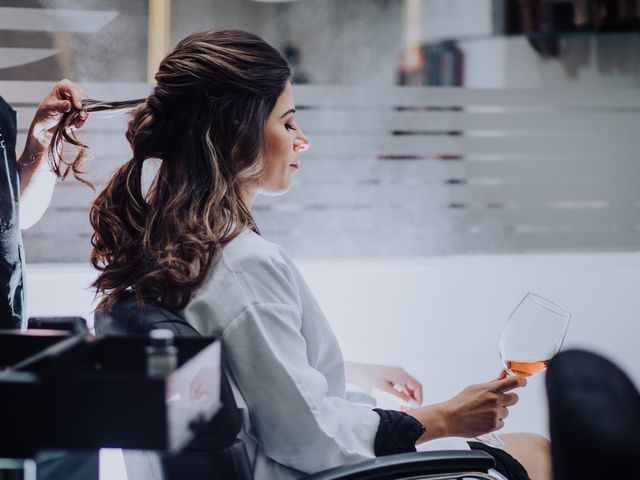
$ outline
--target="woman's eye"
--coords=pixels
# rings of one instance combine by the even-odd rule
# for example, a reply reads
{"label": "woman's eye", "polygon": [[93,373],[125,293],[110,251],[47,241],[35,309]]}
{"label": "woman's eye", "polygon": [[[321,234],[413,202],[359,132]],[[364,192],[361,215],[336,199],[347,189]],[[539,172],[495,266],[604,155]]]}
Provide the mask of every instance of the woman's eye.
{"label": "woman's eye", "polygon": [[285,123],[285,128],[288,130],[296,130],[296,128],[293,124],[289,123]]}

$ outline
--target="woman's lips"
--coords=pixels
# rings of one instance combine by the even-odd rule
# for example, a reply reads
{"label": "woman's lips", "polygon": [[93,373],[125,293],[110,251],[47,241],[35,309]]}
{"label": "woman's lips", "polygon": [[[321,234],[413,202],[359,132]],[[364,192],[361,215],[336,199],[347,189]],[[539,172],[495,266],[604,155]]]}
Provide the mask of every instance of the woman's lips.
{"label": "woman's lips", "polygon": [[290,166],[296,169],[296,170],[300,168],[299,165],[300,164],[295,163],[297,164],[290,164]]}

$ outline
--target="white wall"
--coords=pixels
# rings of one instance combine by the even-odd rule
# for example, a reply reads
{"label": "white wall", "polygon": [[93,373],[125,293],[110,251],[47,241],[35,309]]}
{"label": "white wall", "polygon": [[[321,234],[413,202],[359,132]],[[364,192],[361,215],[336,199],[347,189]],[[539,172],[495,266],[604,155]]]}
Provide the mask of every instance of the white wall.
{"label": "white wall", "polygon": [[[303,269],[333,325],[347,357],[369,361],[403,365],[424,382],[427,402],[437,402],[453,395],[466,385],[491,379],[501,368],[497,350],[498,337],[507,317],[517,302],[528,291],[539,293],[567,307],[575,315],[565,342],[565,347],[584,347],[604,353],[618,363],[640,384],[640,354],[638,350],[640,299],[636,290],[640,282],[640,254],[558,254],[552,255],[475,256],[445,257],[367,262],[362,261],[318,264],[304,262]],[[547,425],[543,377],[533,377],[521,395],[520,405],[512,409],[505,430],[547,433]]]}
{"label": "white wall", "polygon": [[[392,259],[323,261],[301,260],[299,264],[331,323],[348,359],[402,365],[424,383],[426,402],[437,402],[453,395],[468,384],[492,379],[501,368],[497,350],[498,337],[506,318],[520,298],[529,291],[544,295],[568,308],[575,315],[564,347],[584,347],[602,352],[624,368],[640,386],[640,323],[637,318],[640,311],[640,253],[581,254],[470,256]],[[85,288],[95,276],[86,265],[44,265],[32,264],[27,267],[28,314],[90,314],[92,295]],[[543,377],[533,378],[521,395],[520,404],[512,409],[505,431],[522,431],[547,432]]]}

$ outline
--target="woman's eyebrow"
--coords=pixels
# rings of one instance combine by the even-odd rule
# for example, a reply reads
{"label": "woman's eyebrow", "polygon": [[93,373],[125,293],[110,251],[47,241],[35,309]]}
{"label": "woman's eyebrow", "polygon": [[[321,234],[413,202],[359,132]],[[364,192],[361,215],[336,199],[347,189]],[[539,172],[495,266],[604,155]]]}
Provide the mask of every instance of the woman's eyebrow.
{"label": "woman's eyebrow", "polygon": [[286,116],[291,113],[295,113],[296,111],[295,109],[291,109],[287,111],[280,117],[282,118]]}

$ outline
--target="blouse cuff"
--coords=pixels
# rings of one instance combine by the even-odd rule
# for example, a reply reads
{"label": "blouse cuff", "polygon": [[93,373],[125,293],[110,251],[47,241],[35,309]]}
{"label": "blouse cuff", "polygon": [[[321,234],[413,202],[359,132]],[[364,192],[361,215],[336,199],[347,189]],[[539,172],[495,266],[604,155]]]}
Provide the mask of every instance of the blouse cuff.
{"label": "blouse cuff", "polygon": [[417,419],[403,412],[392,410],[377,409],[372,409],[380,416],[380,420],[374,443],[374,452],[376,456],[381,456],[402,453],[413,452],[417,451],[415,445],[419,437],[424,433],[425,429]]}

